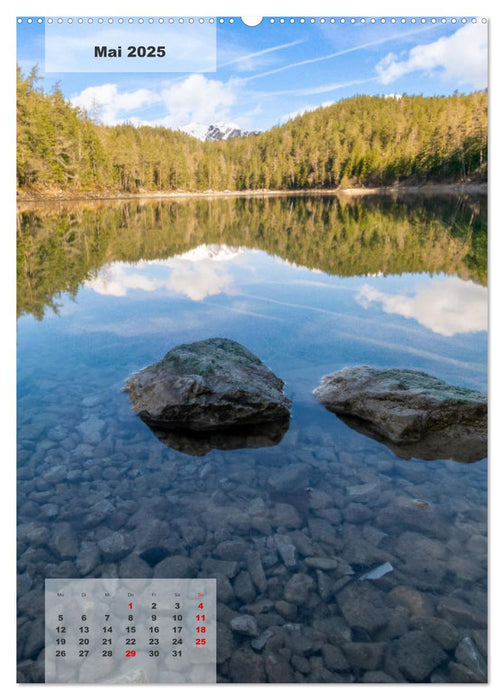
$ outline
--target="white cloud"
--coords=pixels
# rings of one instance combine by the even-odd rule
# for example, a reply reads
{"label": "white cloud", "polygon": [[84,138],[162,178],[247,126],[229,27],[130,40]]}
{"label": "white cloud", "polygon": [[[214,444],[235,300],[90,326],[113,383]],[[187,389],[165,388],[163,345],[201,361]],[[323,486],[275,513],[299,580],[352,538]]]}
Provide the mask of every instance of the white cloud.
{"label": "white cloud", "polygon": [[189,298],[194,301],[201,301],[207,297],[217,295],[222,293],[233,294],[233,276],[227,272],[222,265],[216,266],[208,261],[197,264],[190,264],[179,268],[173,271],[169,281],[168,288]]}
{"label": "white cloud", "polygon": [[224,246],[199,246],[198,248],[183,255],[164,260],[158,260],[133,265],[117,262],[105,267],[96,278],[87,282],[85,286],[102,295],[124,297],[131,291],[138,290],[151,292],[163,290],[190,298],[194,301],[201,301],[210,296],[235,293],[233,276],[227,268],[227,263],[239,257],[243,249]]}
{"label": "white cloud", "polygon": [[264,97],[273,97],[285,95],[290,95],[307,96],[329,92],[354,85],[357,85],[375,81],[376,77],[373,77],[364,79],[345,82],[325,84],[313,86],[306,88],[296,88],[292,89],[257,93]]}
{"label": "white cloud", "polygon": [[217,121],[229,120],[229,108],[237,102],[237,91],[241,81],[231,80],[226,83],[216,80],[209,79],[200,74],[192,74],[182,81],[177,83],[162,91],[161,95],[167,110],[166,116],[157,123],[172,128],[182,126],[190,122],[197,122],[207,124]]}
{"label": "white cloud", "polygon": [[458,333],[485,331],[487,327],[487,289],[473,282],[453,277],[443,280],[433,280],[428,285],[417,290],[413,295],[384,293],[368,285],[362,286],[356,300],[365,308],[374,303],[381,304],[384,312],[414,319],[422,325],[443,336],[450,337]]}
{"label": "white cloud", "polygon": [[120,263],[114,263],[102,271],[99,276],[85,283],[85,286],[92,289],[97,293],[101,295],[123,297],[127,295],[128,291],[133,289],[147,291],[153,291],[163,285],[159,280],[148,278],[140,274],[130,272],[127,265]]}
{"label": "white cloud", "polygon": [[[263,61],[265,56],[268,55],[268,59],[271,53],[291,47],[305,41],[304,39],[300,39],[287,43],[270,47],[256,52],[245,54],[241,52],[235,53],[232,58],[219,62],[219,68],[236,63],[238,70],[246,71],[255,69],[259,63]],[[261,61],[256,61],[259,57]]]}
{"label": "white cloud", "polygon": [[[152,91],[145,89],[140,89],[132,91],[119,91],[117,84],[108,83],[103,85],[86,87],[81,93],[71,98],[72,105],[86,110],[92,116],[96,117],[106,125],[114,125],[126,120],[131,112],[141,109],[160,101],[160,97]],[[132,117],[131,121],[139,121]]]}
{"label": "white cloud", "polygon": [[487,84],[487,68],[488,54],[486,25],[479,23],[466,25],[449,37],[443,37],[433,43],[418,45],[410,50],[406,58],[402,58],[394,53],[390,53],[376,65],[376,70],[380,81],[384,84],[389,84],[414,71],[425,71],[431,74],[435,71],[441,72],[442,77],[453,80],[462,85],[470,85],[476,88],[484,88]]}
{"label": "white cloud", "polygon": [[316,56],[312,58],[294,62],[280,67],[245,78],[246,81],[258,79],[287,70],[301,66],[312,64],[318,62],[330,60],[353,52],[359,51],[398,39],[403,40],[411,35],[428,31],[436,25],[431,25],[428,27],[424,27],[401,32],[400,34],[395,34],[378,38],[368,42],[350,47],[322,56]]}
{"label": "white cloud", "polygon": [[[218,121],[229,121],[229,108],[237,102],[240,82],[237,78],[226,82],[209,79],[200,74],[193,74],[182,80],[174,83],[159,92],[147,89],[141,89],[130,91],[120,91],[117,84],[111,83],[85,88],[82,92],[72,97],[71,102],[74,106],[86,109],[91,116],[95,116],[106,125],[114,125],[128,120],[136,125],[164,126],[170,128],[178,128],[190,122],[209,124]],[[164,105],[164,115],[156,119],[145,120],[138,116],[139,111],[154,104]]]}

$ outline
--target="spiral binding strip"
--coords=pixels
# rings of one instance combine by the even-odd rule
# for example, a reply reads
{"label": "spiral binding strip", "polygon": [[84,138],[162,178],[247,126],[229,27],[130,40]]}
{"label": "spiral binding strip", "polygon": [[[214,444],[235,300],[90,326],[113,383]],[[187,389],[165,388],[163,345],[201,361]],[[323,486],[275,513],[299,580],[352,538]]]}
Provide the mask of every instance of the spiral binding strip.
{"label": "spiral binding strip", "polygon": [[[484,24],[488,22],[487,18],[465,17],[437,18],[415,17],[407,18],[385,17],[377,18],[319,17],[315,18],[295,17],[286,18],[280,17],[267,17],[262,20],[271,24],[277,23],[282,24],[313,24],[317,23],[324,24],[343,24],[347,23],[354,24],[425,24],[429,23],[454,24],[459,23],[463,24],[480,22]],[[79,17],[58,18],[48,17],[29,18],[18,17],[17,23],[39,24],[66,23],[89,24],[96,23],[101,24],[106,23],[111,24],[115,23],[142,24],[166,23],[171,24],[178,23],[201,24],[205,23],[232,24],[239,20],[246,24],[241,18],[227,17],[197,17],[173,17],[145,18],[141,17],[115,18],[91,17],[87,18]]]}

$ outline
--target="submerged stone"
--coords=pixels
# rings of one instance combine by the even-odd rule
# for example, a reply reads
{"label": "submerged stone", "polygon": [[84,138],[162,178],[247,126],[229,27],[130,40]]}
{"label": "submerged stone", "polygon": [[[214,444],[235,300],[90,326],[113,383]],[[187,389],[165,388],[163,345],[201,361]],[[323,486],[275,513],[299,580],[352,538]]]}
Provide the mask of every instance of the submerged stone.
{"label": "submerged stone", "polygon": [[254,652],[250,649],[244,648],[238,648],[233,653],[229,661],[229,676],[232,682],[241,683],[264,683],[266,680],[266,676],[263,659],[261,655]]}
{"label": "submerged stone", "polygon": [[413,457],[427,460],[440,459],[451,459],[464,462],[473,462],[485,457],[487,453],[487,397],[480,392],[451,385],[423,372],[405,369],[378,369],[366,366],[350,367],[323,377],[320,386],[314,390],[314,394],[321,403],[351,427],[386,444],[399,456],[406,459]]}
{"label": "submerged stone", "polygon": [[432,616],[415,616],[410,619],[412,629],[419,629],[424,631],[441,645],[444,650],[449,651],[453,650],[457,645],[460,639],[461,633],[450,623],[444,619]]}
{"label": "submerged stone", "polygon": [[286,583],[284,590],[284,597],[286,601],[297,604],[301,604],[305,603],[310,593],[314,587],[314,580],[309,576],[302,573],[296,573]]}
{"label": "submerged stone", "polygon": [[478,679],[482,681],[486,680],[486,663],[482,656],[476,647],[471,637],[466,636],[459,643],[455,651],[455,657],[457,661],[475,674]]}
{"label": "submerged stone", "polygon": [[447,656],[439,644],[423,631],[410,631],[392,643],[391,650],[395,657],[399,669],[409,681],[420,682],[425,681],[432,671],[447,660]]}
{"label": "submerged stone", "polygon": [[248,636],[257,637],[259,633],[257,625],[255,618],[250,615],[239,615],[232,618],[230,622],[230,626],[232,630],[241,634]]}
{"label": "submerged stone", "polygon": [[250,351],[235,341],[223,338],[213,338],[189,344],[177,346],[168,352],[162,360],[139,371],[127,380],[126,385],[134,412],[157,433],[160,439],[176,449],[193,454],[204,454],[214,447],[220,449],[234,449],[240,447],[258,447],[279,442],[288,427],[291,402],[283,393],[284,382]]}

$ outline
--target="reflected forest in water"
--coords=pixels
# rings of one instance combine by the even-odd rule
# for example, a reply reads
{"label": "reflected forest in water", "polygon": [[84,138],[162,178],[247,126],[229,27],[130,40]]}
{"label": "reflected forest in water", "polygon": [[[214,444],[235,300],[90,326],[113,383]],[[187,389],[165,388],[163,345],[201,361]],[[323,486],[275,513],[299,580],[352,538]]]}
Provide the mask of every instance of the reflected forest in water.
{"label": "reflected forest in water", "polygon": [[486,198],[448,197],[419,198],[412,196],[392,197],[374,196],[352,199],[326,196],[300,197],[291,195],[278,197],[202,198],[159,200],[126,200],[98,202],[23,204],[18,211],[17,272],[17,312],[42,319],[47,309],[57,312],[59,295],[66,292],[74,298],[83,282],[94,278],[102,266],[109,263],[159,260],[182,254],[203,244],[223,244],[261,250],[296,265],[340,276],[383,275],[419,272],[452,274],[487,285],[487,237]]}

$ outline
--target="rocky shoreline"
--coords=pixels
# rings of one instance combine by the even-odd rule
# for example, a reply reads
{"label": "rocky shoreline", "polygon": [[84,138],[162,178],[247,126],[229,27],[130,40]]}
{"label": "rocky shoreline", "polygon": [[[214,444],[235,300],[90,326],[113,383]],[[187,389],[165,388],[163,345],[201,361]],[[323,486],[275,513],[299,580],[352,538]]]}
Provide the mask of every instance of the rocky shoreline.
{"label": "rocky shoreline", "polygon": [[76,191],[49,189],[45,190],[18,190],[17,195],[17,202],[100,200],[130,199],[183,198],[245,197],[256,196],[260,197],[271,196],[300,196],[307,195],[312,196],[323,195],[349,197],[373,194],[394,194],[459,195],[463,194],[472,195],[487,194],[488,187],[486,182],[465,182],[443,183],[428,182],[423,184],[402,184],[380,187],[351,187],[331,189],[277,190],[228,190],[220,191],[208,190],[200,192],[192,191],[145,192],[99,191]]}

